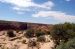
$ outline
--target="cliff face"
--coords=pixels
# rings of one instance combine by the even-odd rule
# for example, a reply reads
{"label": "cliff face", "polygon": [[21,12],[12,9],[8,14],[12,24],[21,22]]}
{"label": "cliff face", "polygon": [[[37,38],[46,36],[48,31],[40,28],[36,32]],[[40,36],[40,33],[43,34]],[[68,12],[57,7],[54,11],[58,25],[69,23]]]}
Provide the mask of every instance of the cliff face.
{"label": "cliff face", "polygon": [[9,21],[2,21],[1,19],[0,24],[0,30],[22,30],[33,29],[40,30],[38,29],[43,30],[44,30],[48,31],[52,29],[53,25],[41,24],[35,23],[31,23],[21,22]]}

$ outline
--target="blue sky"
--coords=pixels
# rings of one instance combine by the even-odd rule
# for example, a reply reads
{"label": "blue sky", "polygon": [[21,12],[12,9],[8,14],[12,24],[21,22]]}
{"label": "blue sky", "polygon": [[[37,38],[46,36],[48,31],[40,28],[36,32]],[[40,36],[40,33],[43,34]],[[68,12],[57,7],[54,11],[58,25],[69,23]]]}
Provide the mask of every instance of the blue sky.
{"label": "blue sky", "polygon": [[75,0],[0,0],[0,20],[16,21],[25,22],[41,23],[50,24],[54,24],[67,22],[71,22],[75,23]]}

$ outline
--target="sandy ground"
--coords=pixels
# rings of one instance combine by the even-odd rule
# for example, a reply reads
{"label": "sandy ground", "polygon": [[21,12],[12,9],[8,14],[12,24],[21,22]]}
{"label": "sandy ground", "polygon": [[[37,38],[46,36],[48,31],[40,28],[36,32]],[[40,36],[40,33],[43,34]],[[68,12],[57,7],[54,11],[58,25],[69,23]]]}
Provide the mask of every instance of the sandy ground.
{"label": "sandy ground", "polygon": [[[20,38],[22,39],[17,39],[13,41],[9,41],[9,38],[4,35],[0,36],[0,48],[1,49],[3,49],[1,47],[4,47],[4,49],[38,49],[37,47],[32,47],[34,48],[30,47],[28,48],[28,44],[27,44],[29,40],[30,39],[28,39],[24,37]],[[50,42],[41,43],[39,44],[40,48],[39,49],[52,49],[53,46],[54,48],[54,44],[53,40],[50,39],[50,37],[46,36],[46,40],[50,40]],[[22,43],[22,40],[26,39],[24,40],[26,40],[26,44]],[[35,36],[34,39],[36,39]],[[22,34],[21,35],[22,37]],[[20,35],[19,34],[19,36],[20,36]],[[2,45],[3,46],[1,46],[1,45]]]}
{"label": "sandy ground", "polygon": [[[6,48],[9,47],[11,49],[11,48],[16,47],[16,49],[28,49],[28,48],[28,44],[24,44],[20,42],[17,42],[17,40],[13,41],[6,41],[7,45],[6,43],[4,47]],[[40,43],[40,49],[52,49],[53,45],[54,47],[54,42],[52,41],[45,43]],[[33,47],[33,49],[38,49],[39,48]],[[31,46],[29,49],[32,49]],[[15,45],[16,46],[14,46],[14,45]]]}

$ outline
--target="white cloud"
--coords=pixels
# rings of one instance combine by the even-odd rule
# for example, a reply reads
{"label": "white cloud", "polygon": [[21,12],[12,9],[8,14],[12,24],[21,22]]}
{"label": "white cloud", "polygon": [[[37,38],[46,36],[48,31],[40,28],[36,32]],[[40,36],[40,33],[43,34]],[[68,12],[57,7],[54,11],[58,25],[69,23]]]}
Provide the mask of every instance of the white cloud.
{"label": "white cloud", "polygon": [[50,9],[54,6],[54,3],[51,1],[46,2],[42,4],[38,4],[34,2],[31,0],[0,0],[0,2],[7,3],[14,5],[14,7],[19,7],[14,9],[19,9],[20,7],[20,10],[23,6],[23,8],[30,7],[37,7],[41,8]]}
{"label": "white cloud", "polygon": [[49,19],[49,17],[59,21],[66,22],[74,22],[75,20],[75,16],[71,15],[69,15],[65,13],[58,11],[41,11],[37,13],[32,15],[34,17],[46,17],[44,18],[48,17]]}
{"label": "white cloud", "polygon": [[11,7],[15,10],[23,10],[19,7]]}

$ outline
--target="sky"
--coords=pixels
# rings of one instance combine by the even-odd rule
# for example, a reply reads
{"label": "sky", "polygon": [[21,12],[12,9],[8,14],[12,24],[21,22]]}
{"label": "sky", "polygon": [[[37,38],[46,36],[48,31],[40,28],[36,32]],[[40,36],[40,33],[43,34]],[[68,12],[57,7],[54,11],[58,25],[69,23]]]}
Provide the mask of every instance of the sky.
{"label": "sky", "polygon": [[50,24],[54,24],[68,22],[75,23],[75,0],[0,0],[0,20],[15,21],[25,22],[38,23]]}

